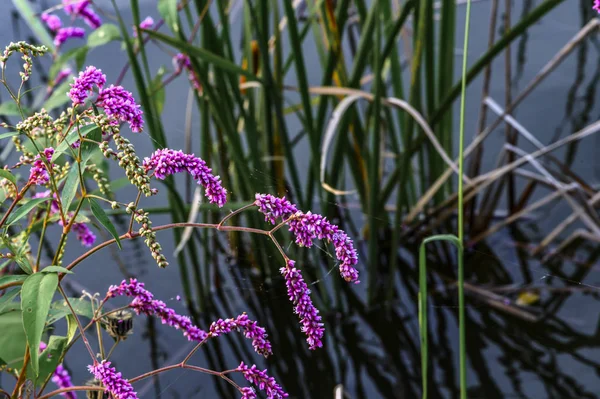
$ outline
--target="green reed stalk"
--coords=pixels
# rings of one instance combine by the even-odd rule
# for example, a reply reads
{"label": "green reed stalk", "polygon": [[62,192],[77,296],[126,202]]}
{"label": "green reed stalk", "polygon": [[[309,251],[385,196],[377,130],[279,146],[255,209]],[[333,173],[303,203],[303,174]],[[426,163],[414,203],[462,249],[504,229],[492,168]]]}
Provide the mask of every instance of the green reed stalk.
{"label": "green reed stalk", "polygon": [[419,260],[419,320],[421,347],[422,379],[422,398],[427,399],[428,369],[427,305],[427,280],[426,257],[426,244],[435,241],[444,241],[452,243],[458,250],[458,286],[459,308],[459,351],[460,399],[466,399],[467,386],[466,377],[466,356],[465,323],[464,282],[464,250],[463,246],[464,236],[463,183],[462,177],[464,169],[464,130],[467,62],[470,14],[471,0],[468,0],[466,8],[465,33],[463,52],[460,111],[459,140],[459,171],[458,194],[458,237],[453,235],[435,235],[424,240],[420,247]]}

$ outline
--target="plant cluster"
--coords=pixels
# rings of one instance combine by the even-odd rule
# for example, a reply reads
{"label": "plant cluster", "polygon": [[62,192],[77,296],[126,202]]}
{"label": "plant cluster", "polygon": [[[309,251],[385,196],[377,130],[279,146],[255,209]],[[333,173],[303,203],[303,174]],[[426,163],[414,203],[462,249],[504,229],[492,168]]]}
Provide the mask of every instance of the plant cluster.
{"label": "plant cluster", "polygon": [[[192,355],[211,339],[237,331],[249,340],[257,354],[267,357],[274,351],[264,328],[243,313],[236,317],[216,320],[205,330],[196,325],[189,317],[179,314],[145,288],[144,284],[132,278],[110,287],[103,299],[87,294],[81,299],[67,297],[61,283],[88,257],[111,244],[142,238],[159,267],[167,267],[169,263],[157,238],[157,231],[185,227],[244,232],[267,236],[281,254],[284,266],[280,270],[309,348],[316,349],[323,346],[324,323],[311,299],[311,293],[295,261],[289,258],[274,233],[286,226],[298,246],[311,247],[316,239],[333,244],[341,276],[347,282],[358,283],[357,254],[351,239],[344,231],[321,215],[302,211],[288,200],[268,194],[257,194],[253,202],[228,214],[218,223],[174,223],[153,227],[150,214],[141,207],[142,198],[158,194],[152,180],[162,180],[176,173],[187,173],[203,190],[208,200],[217,209],[226,205],[228,192],[204,160],[192,154],[166,148],[158,150],[142,159],[123,131],[126,125],[135,135],[144,129],[143,112],[131,93],[121,86],[107,83],[106,76],[94,66],[88,66],[73,79],[67,94],[70,106],[55,118],[43,109],[13,126],[3,125],[12,130],[1,137],[11,140],[19,154],[18,161],[0,170],[3,199],[10,204],[0,220],[2,257],[6,261],[0,267],[0,330],[14,332],[15,349],[0,348],[0,356],[4,371],[15,377],[15,387],[10,397],[23,397],[28,389],[39,399],[59,394],[72,399],[76,391],[104,391],[116,399],[137,398],[132,383],[178,367],[211,374],[224,379],[238,389],[243,398],[256,398],[256,389],[263,390],[268,398],[283,398],[289,396],[266,371],[242,362],[235,369],[214,371],[190,364]],[[133,378],[125,378],[109,360],[116,344],[130,335],[133,324],[130,312],[160,319],[162,323],[181,331],[184,337],[198,343],[183,361]],[[74,386],[62,362],[76,339],[82,339],[91,358],[89,368],[93,380],[89,385]],[[14,92],[4,79],[8,58],[19,53],[25,61],[21,77],[23,83],[30,77],[32,58],[44,55],[48,49],[20,42],[10,44],[2,55],[2,82],[20,110],[21,90]],[[134,200],[126,203],[116,200],[109,180],[103,172],[102,162],[116,162],[138,194]],[[226,224],[230,219],[242,211],[259,211],[273,227],[267,230]],[[115,346],[106,354],[101,339],[99,348],[93,348],[86,334],[95,328],[100,337],[104,327],[115,340]],[[105,206],[115,209],[124,208],[130,218],[128,230],[120,234],[105,210]],[[42,256],[41,243],[53,230],[58,230],[60,238],[48,261]],[[88,250],[70,263],[64,261],[69,239],[73,237]],[[126,306],[107,311],[104,305],[117,296],[131,299]],[[64,317],[67,322],[67,337],[53,334],[54,325]],[[101,226],[113,237],[98,244],[94,226]],[[243,388],[231,379],[237,372],[253,386]],[[49,380],[59,388],[51,393],[44,393]],[[45,16],[49,24],[52,16]]]}

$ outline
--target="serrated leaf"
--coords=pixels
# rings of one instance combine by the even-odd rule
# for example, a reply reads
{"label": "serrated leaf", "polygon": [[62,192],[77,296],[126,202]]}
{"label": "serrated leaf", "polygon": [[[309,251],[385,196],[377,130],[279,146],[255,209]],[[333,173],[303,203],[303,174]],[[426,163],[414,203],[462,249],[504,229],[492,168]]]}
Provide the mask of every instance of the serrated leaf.
{"label": "serrated leaf", "polygon": [[56,108],[60,107],[64,105],[70,101],[70,99],[67,94],[69,90],[71,83],[70,81],[65,81],[53,90],[52,95],[44,103],[41,107],[49,111],[53,110]]}
{"label": "serrated leaf", "polygon": [[58,273],[75,274],[73,272],[65,268],[65,267],[53,265],[51,265],[46,267],[41,270],[42,273],[49,273],[53,272]]}
{"label": "serrated leaf", "polygon": [[22,367],[27,343],[22,321],[22,313],[20,310],[16,310],[0,314],[0,325],[2,333],[0,335],[0,358],[8,367],[18,369]]}
{"label": "serrated leaf", "polygon": [[[48,318],[46,321],[46,325],[48,326],[53,324],[71,313],[71,312],[64,298],[52,303],[48,314]],[[90,301],[86,297],[76,298],[69,297],[69,302],[77,315],[91,319],[93,315],[92,307]]]}
{"label": "serrated leaf", "polygon": [[113,224],[108,217],[104,211],[100,206],[94,199],[88,198],[90,205],[91,210],[93,214],[96,218],[115,239],[118,246],[121,250],[122,248],[119,236]]}
{"label": "serrated leaf", "polygon": [[13,132],[9,132],[0,134],[0,139],[9,138],[9,137],[13,137],[20,134],[18,131],[11,131]]}
{"label": "serrated leaf", "polygon": [[118,27],[113,24],[105,23],[89,35],[87,45],[91,48],[99,46],[107,43],[114,40],[119,40],[121,37],[120,32]]}
{"label": "serrated leaf", "polygon": [[158,11],[166,23],[173,33],[178,34],[179,32],[178,16],[177,5],[177,0],[159,0],[157,6]]}
{"label": "serrated leaf", "polygon": [[29,347],[31,363],[35,376],[39,375],[39,349],[41,337],[44,329],[50,308],[50,304],[58,286],[58,275],[55,273],[36,273],[29,276],[24,283],[21,292],[22,299],[21,304],[23,326]]}
{"label": "serrated leaf", "polygon": [[68,210],[72,202],[75,197],[77,190],[79,186],[79,173],[77,165],[72,165],[67,175],[63,188],[61,198],[61,202],[64,210]]}
{"label": "serrated leaf", "polygon": [[[0,299],[0,314],[4,313],[10,310],[15,310],[11,307],[15,305],[20,309],[20,303],[12,301],[20,294],[21,286],[4,293]],[[0,324],[0,330],[2,327]]]}
{"label": "serrated leaf", "polygon": [[6,222],[6,226],[10,226],[31,212],[32,209],[41,204],[49,200],[51,198],[39,198],[35,199],[32,199],[12,213],[8,218]]}
{"label": "serrated leaf", "polygon": [[23,18],[35,34],[39,41],[47,47],[53,52],[55,51],[55,46],[53,41],[38,15],[34,11],[31,4],[29,0],[13,0],[13,3],[17,9],[19,13]]}
{"label": "serrated leaf", "polygon": [[0,178],[4,178],[8,180],[14,184],[16,187],[16,177],[9,171],[4,169],[0,169]]}

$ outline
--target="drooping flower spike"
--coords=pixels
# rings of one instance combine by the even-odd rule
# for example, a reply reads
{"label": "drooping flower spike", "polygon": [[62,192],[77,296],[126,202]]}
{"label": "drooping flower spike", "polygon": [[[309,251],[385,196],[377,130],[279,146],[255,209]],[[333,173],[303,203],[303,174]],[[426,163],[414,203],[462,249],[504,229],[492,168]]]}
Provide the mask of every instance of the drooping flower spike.
{"label": "drooping flower spike", "polygon": [[88,366],[88,370],[92,373],[97,380],[101,381],[106,390],[112,394],[115,399],[138,399],[137,394],[128,380],[123,378],[120,372],[117,372],[115,368],[110,366],[112,364],[108,361],[104,360],[101,362]]}
{"label": "drooping flower spike", "polygon": [[599,13],[600,13],[600,0],[594,0],[593,9]]}
{"label": "drooping flower spike", "polygon": [[137,314],[144,314],[150,316],[154,315],[159,317],[163,323],[183,331],[184,336],[191,341],[201,342],[209,338],[215,337],[235,331],[239,331],[243,333],[245,337],[252,340],[253,347],[257,353],[266,357],[272,353],[271,344],[267,339],[267,335],[265,329],[261,327],[254,321],[250,320],[246,314],[243,314],[234,319],[220,319],[213,323],[210,328],[208,333],[193,325],[189,317],[179,315],[172,309],[167,307],[165,303],[155,299],[152,293],[145,289],[144,284],[132,278],[129,282],[123,280],[119,286],[110,286],[106,298],[121,296],[126,296],[134,298],[130,305]]}
{"label": "drooping flower spike", "polygon": [[358,270],[354,267],[358,262],[357,252],[352,241],[345,232],[336,225],[332,224],[323,216],[309,212],[305,213],[298,210],[298,208],[284,197],[278,198],[269,194],[256,194],[256,199],[255,204],[261,213],[265,214],[265,220],[273,224],[280,222],[287,222],[290,230],[295,236],[297,245],[308,247],[312,246],[314,239],[323,239],[333,243],[335,250],[337,259],[341,262],[339,267],[341,276],[348,282],[359,283],[359,275]]}
{"label": "drooping flower spike", "polygon": [[85,30],[79,27],[67,27],[58,29],[54,38],[54,43],[56,47],[59,47],[70,38],[83,38],[85,35]]}
{"label": "drooping flower spike", "polygon": [[[39,154],[36,156],[32,165],[28,182],[29,184],[40,185],[46,185],[49,181],[49,176],[46,164],[44,163]],[[43,150],[43,155],[46,160],[48,164],[51,164],[51,160],[54,153],[54,150],[51,146]]]}
{"label": "drooping flower spike", "polygon": [[[256,365],[250,367],[242,362],[236,370],[242,373],[245,379],[257,386],[266,393],[268,399],[281,399],[289,396],[277,383],[274,378],[267,375],[267,370],[259,370]],[[247,398],[255,398],[257,395],[251,396],[250,391],[247,390],[243,392],[242,399]]]}
{"label": "drooping flower spike", "polygon": [[143,164],[146,171],[153,170],[156,178],[162,180],[173,174],[185,171],[190,174],[197,183],[203,186],[205,190],[205,194],[211,203],[214,203],[221,207],[226,203],[227,191],[221,185],[220,177],[212,174],[212,169],[208,167],[205,161],[191,154],[186,154],[180,151],[169,149],[159,149],[153,153],[150,157],[145,158]]}

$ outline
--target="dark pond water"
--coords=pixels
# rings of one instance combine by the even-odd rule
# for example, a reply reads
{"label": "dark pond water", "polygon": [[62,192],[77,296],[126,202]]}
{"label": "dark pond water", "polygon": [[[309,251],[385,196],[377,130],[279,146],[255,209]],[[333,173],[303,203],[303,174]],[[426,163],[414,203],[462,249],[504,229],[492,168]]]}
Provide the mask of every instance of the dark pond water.
{"label": "dark pond water", "polygon": [[[335,270],[321,278],[309,278],[318,299],[320,291],[339,288],[339,295],[323,314],[327,322],[325,349],[308,353],[280,278],[263,281],[246,267],[251,254],[237,258],[230,257],[230,244],[223,235],[219,239],[225,250],[211,249],[211,258],[201,260],[201,274],[210,276],[210,294],[191,298],[192,309],[175,297],[183,294],[181,275],[173,255],[170,268],[159,270],[144,246],[127,243],[120,253],[114,248],[95,254],[80,267],[69,288],[73,291],[105,292],[108,287],[124,278],[118,264],[147,283],[148,288],[180,313],[195,312],[201,325],[207,327],[210,320],[247,312],[270,331],[275,355],[266,362],[254,357],[247,342],[231,336],[211,343],[193,359],[195,364],[217,369],[232,369],[242,360],[266,366],[294,398],[334,398],[334,388],[340,383],[349,398],[420,398],[420,358],[416,300],[418,291],[414,242],[398,250],[399,274],[389,276],[389,257],[366,259],[366,241],[358,234],[367,214],[350,211],[356,229],[350,229],[361,252],[360,268],[366,281],[366,268],[377,268],[380,280],[394,279],[396,288],[391,299],[383,292],[374,304],[366,306],[364,286],[343,286]],[[569,207],[560,204],[537,214],[535,219],[499,233],[467,253],[467,281],[483,288],[504,287],[492,298],[472,293],[468,296],[467,319],[469,398],[600,398],[600,353],[598,247],[584,244],[575,254],[554,257],[546,263],[528,255],[529,243],[537,243],[570,213]],[[600,70],[598,39],[596,35],[573,53],[517,108],[516,119],[546,144],[556,135],[567,136],[600,117],[598,81]],[[591,17],[588,1],[566,0],[513,45],[513,93],[518,93]],[[458,353],[456,290],[436,276],[439,289],[430,298],[430,341],[431,397],[458,398]],[[179,332],[140,317],[135,320],[135,335],[120,345],[111,360],[126,377],[133,377],[160,366],[176,363],[193,347]],[[155,380],[145,380],[135,385],[140,397],[149,398],[236,397],[240,396],[217,378],[188,371],[172,371]],[[189,86],[184,76],[169,85],[163,116],[171,149],[184,147],[185,105]],[[572,168],[592,186],[598,185],[598,139],[592,137],[579,146]],[[469,59],[472,63],[486,48],[491,0],[473,4],[472,37]],[[103,69],[110,81],[116,80],[126,57],[114,43],[90,53],[87,62]],[[83,346],[78,344],[65,360],[77,385],[90,378],[85,368],[90,362]],[[471,138],[476,124],[482,83],[479,79],[469,87],[467,141]],[[1,14],[0,35],[4,42],[23,38],[27,28],[19,22],[20,31],[15,32],[9,11]],[[496,60],[490,94],[500,104],[504,98],[504,59]],[[491,135],[484,158],[484,168],[491,169],[504,139],[503,127]],[[520,287],[542,287],[539,301],[525,308],[514,304]],[[434,268],[442,275],[453,277],[454,258],[440,249]],[[149,53],[154,70],[161,64],[169,66],[171,59],[153,45]],[[152,149],[147,135],[134,137],[139,153],[146,156]],[[526,0],[515,2],[514,18],[541,2]],[[167,255],[175,250],[172,233],[164,232],[159,237]],[[144,201],[143,207],[166,205],[164,195]],[[143,15],[157,16],[154,1],[145,1]],[[265,170],[252,170],[252,179],[271,179]],[[155,226],[169,221],[167,215],[153,215]],[[315,71],[310,82],[319,85],[320,71]],[[134,91],[134,84],[129,76],[123,85]],[[199,126],[199,116],[193,115],[192,128]],[[381,247],[389,252],[389,242],[382,238]],[[131,192],[123,192],[120,199],[131,198]],[[97,5],[109,7],[108,1],[96,1]],[[176,183],[184,190],[183,178]],[[565,152],[557,151],[556,156],[565,157]],[[314,272],[313,264],[304,266]]]}

